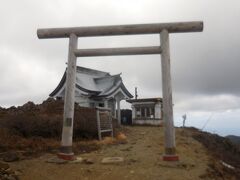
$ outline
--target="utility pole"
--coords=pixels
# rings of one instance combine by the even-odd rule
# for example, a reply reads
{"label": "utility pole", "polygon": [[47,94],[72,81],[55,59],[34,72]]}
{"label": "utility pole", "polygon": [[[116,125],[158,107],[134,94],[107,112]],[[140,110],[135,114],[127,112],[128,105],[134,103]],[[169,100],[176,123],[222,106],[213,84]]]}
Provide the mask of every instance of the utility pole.
{"label": "utility pole", "polygon": [[137,87],[135,87],[135,99],[139,98],[138,97],[137,91]]}

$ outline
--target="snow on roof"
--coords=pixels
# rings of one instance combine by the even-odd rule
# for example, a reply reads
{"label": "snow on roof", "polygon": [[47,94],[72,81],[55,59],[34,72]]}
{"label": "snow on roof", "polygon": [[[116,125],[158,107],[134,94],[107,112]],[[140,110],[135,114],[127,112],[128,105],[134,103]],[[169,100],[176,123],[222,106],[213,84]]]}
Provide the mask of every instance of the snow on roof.
{"label": "snow on roof", "polygon": [[99,76],[102,76],[111,75],[107,72],[101,71],[89,68],[78,66],[77,67],[77,72],[79,72],[83,74],[87,74]]}
{"label": "snow on roof", "polygon": [[[125,87],[123,84],[122,79],[120,76],[121,74],[114,75],[110,75],[108,72],[100,71],[88,68],[77,66],[76,75],[76,88],[88,93],[89,95],[102,96],[107,96],[114,92],[119,88],[122,88],[125,93],[126,95],[127,93],[128,98],[132,98],[133,97]],[[62,79],[55,90],[49,95],[53,98],[60,90],[65,83],[66,79],[66,70],[62,78]]]}

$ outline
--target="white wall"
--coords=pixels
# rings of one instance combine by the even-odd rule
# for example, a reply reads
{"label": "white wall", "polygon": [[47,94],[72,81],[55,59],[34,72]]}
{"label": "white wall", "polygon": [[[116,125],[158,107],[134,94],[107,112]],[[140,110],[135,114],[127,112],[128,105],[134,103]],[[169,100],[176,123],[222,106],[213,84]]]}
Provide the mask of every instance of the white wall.
{"label": "white wall", "polygon": [[133,124],[144,125],[163,125],[163,121],[161,120],[155,120],[148,119],[144,120],[133,120]]}
{"label": "white wall", "polygon": [[90,106],[89,102],[87,98],[82,96],[77,96],[79,97],[75,97],[75,102],[79,104],[80,106],[85,107],[89,107]]}
{"label": "white wall", "polygon": [[155,118],[159,118],[162,119],[161,109],[161,105],[160,102],[156,104],[155,107]]}

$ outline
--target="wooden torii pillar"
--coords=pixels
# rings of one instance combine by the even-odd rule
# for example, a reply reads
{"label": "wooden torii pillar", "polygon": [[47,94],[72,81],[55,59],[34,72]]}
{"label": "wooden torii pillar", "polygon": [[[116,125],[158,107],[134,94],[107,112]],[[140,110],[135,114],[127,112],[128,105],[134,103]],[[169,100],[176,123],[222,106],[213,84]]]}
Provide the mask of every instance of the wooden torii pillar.
{"label": "wooden torii pillar", "polygon": [[[163,104],[163,114],[165,137],[165,153],[162,160],[170,161],[174,161],[178,160],[178,156],[176,155],[175,144],[175,135],[173,118],[172,89],[171,84],[170,61],[169,38],[169,33],[199,32],[203,31],[203,22],[199,21],[195,21],[193,22],[161,23],[151,24],[122,25],[112,26],[73,27],[69,28],[61,28],[39,29],[37,31],[38,38],[69,38],[69,45],[68,60],[67,75],[65,91],[64,114],[63,123],[62,138],[60,152],[58,155],[61,158],[69,160],[74,160],[74,155],[72,149],[73,122],[75,97],[76,65],[76,61],[77,57],[100,56],[129,55],[161,54],[162,66],[162,82]],[[133,35],[136,34],[160,34],[161,46],[141,47],[129,47],[113,48],[91,49],[77,49],[77,43],[78,37],[106,36],[121,35]]]}

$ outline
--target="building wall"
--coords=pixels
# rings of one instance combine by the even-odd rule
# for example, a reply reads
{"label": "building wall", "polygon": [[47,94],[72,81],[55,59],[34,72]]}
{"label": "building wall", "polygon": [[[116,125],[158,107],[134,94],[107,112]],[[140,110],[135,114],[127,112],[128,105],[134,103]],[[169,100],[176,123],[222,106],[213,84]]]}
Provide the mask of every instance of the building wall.
{"label": "building wall", "polygon": [[80,106],[85,107],[90,107],[90,103],[88,98],[81,96],[77,96],[79,97],[75,97],[75,102],[79,104]]}
{"label": "building wall", "polygon": [[161,112],[161,106],[160,102],[159,102],[155,104],[155,118],[163,119],[162,118],[162,112],[161,114],[162,110]]}
{"label": "building wall", "polygon": [[135,119],[136,115],[136,110],[134,105],[130,106],[132,107],[132,119]]}
{"label": "building wall", "polygon": [[[133,124],[146,125],[162,125],[163,121],[162,120],[162,111],[161,102],[136,102],[132,103],[132,120]],[[154,108],[154,117],[150,117],[146,116],[149,112],[150,111],[150,116],[151,116],[152,110],[150,110],[145,109],[147,108],[151,109]],[[141,109],[140,110],[141,112],[139,117],[139,112],[137,115],[137,109]],[[144,113],[144,117],[142,116]],[[148,113],[146,112],[148,111]]]}
{"label": "building wall", "polygon": [[132,120],[133,124],[140,125],[163,125],[163,120],[158,119],[160,120],[154,119],[146,119],[144,120],[134,119]]}
{"label": "building wall", "polygon": [[115,118],[116,109],[116,103],[114,99],[112,99],[108,101],[108,108],[110,108],[112,113],[112,117],[113,115]]}

